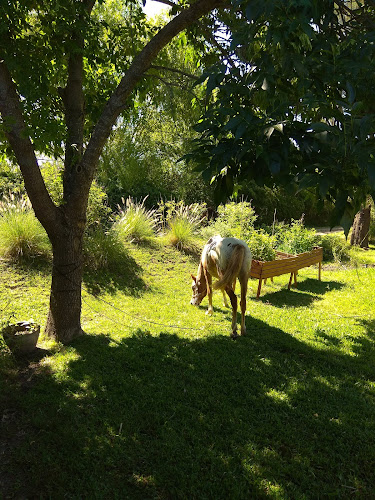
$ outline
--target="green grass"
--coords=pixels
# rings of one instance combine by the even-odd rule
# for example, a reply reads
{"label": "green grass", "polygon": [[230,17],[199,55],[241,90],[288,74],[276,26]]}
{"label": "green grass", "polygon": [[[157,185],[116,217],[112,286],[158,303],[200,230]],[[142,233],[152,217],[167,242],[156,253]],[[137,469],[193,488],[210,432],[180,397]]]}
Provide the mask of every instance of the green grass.
{"label": "green grass", "polygon": [[47,235],[45,231],[31,210],[17,211],[11,210],[7,212],[0,213],[0,256],[14,260],[29,259],[41,256],[47,257],[51,255],[51,247]]}
{"label": "green grass", "polygon": [[[214,295],[214,317],[205,316],[206,300],[200,308],[190,306],[190,272],[195,272],[199,258],[156,243],[127,246],[127,256],[114,274],[104,270],[84,278],[83,326],[88,334],[67,347],[44,344],[32,360],[15,359],[3,348],[0,366],[4,437],[0,438],[3,459],[0,463],[3,496],[36,498],[233,499],[265,498],[298,499],[372,497],[375,490],[375,314],[373,303],[375,268],[330,266],[322,272],[322,282],[316,281],[317,269],[300,270],[298,288],[287,291],[288,276],[281,276],[262,288],[261,300],[255,300],[257,281],[251,281],[248,294],[247,337],[232,341],[229,336],[231,312],[223,307],[220,293]],[[49,281],[48,269],[10,266],[0,261],[0,301],[5,310],[1,316],[44,321],[47,309]],[[371,260],[375,251],[371,250],[365,258]]]}

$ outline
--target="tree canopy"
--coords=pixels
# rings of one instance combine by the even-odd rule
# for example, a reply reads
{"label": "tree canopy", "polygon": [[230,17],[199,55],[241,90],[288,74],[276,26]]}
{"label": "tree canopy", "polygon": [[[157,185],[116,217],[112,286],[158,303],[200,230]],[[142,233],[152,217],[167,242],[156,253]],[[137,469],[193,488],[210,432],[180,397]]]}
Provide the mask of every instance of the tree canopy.
{"label": "tree canopy", "polygon": [[332,224],[340,222],[348,232],[354,215],[367,194],[375,194],[375,101],[373,92],[375,75],[374,45],[375,37],[375,8],[367,2],[289,0],[285,1],[235,1],[236,15],[223,14],[222,21],[227,28],[225,41],[228,57],[224,64],[214,66],[202,76],[201,81],[206,80],[207,93],[211,95],[211,104],[195,128],[201,134],[192,157],[199,162],[205,179],[214,182],[218,201],[240,188],[242,180],[251,177],[260,184],[275,183],[291,187],[317,186],[318,196],[334,201],[336,208]]}

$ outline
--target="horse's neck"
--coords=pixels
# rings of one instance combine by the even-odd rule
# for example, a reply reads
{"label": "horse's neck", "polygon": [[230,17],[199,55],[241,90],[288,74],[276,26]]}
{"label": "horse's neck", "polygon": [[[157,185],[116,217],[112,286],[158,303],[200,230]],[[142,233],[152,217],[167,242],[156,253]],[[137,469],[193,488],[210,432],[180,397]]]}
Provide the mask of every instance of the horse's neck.
{"label": "horse's neck", "polygon": [[197,281],[202,281],[200,282],[206,283],[206,276],[205,278],[202,262],[200,262],[198,268],[197,277]]}
{"label": "horse's neck", "polygon": [[198,267],[197,276],[197,281],[205,280],[205,278],[203,268],[202,262],[200,262]]}

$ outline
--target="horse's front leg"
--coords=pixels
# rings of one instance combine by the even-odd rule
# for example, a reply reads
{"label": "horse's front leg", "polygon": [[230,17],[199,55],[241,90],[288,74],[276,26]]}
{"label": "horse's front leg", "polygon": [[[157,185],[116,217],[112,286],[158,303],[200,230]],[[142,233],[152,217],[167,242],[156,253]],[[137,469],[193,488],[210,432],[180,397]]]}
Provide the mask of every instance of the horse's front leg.
{"label": "horse's front leg", "polygon": [[236,338],[237,336],[237,321],[236,323],[237,315],[237,297],[232,288],[227,286],[225,290],[228,295],[230,299],[232,307],[232,326],[231,324],[232,330],[232,335],[231,333],[232,338]]}
{"label": "horse's front leg", "polygon": [[211,315],[213,314],[212,297],[212,278],[210,274],[207,270],[204,270],[205,280],[206,278],[207,292],[208,302],[209,304],[208,309],[206,312],[207,315]]}
{"label": "horse's front leg", "polygon": [[224,307],[228,308],[229,306],[227,299],[227,296],[225,291],[223,290],[222,289],[223,299],[223,303]]}

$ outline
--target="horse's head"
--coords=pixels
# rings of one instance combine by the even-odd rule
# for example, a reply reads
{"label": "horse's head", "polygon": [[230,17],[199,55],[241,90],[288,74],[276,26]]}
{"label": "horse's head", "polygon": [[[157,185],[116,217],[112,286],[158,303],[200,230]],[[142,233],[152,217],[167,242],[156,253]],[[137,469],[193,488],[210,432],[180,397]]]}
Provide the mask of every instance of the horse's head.
{"label": "horse's head", "polygon": [[198,278],[192,275],[191,276],[193,281],[192,282],[192,297],[190,303],[192,305],[199,305],[207,294],[207,288],[206,281],[204,277]]}

